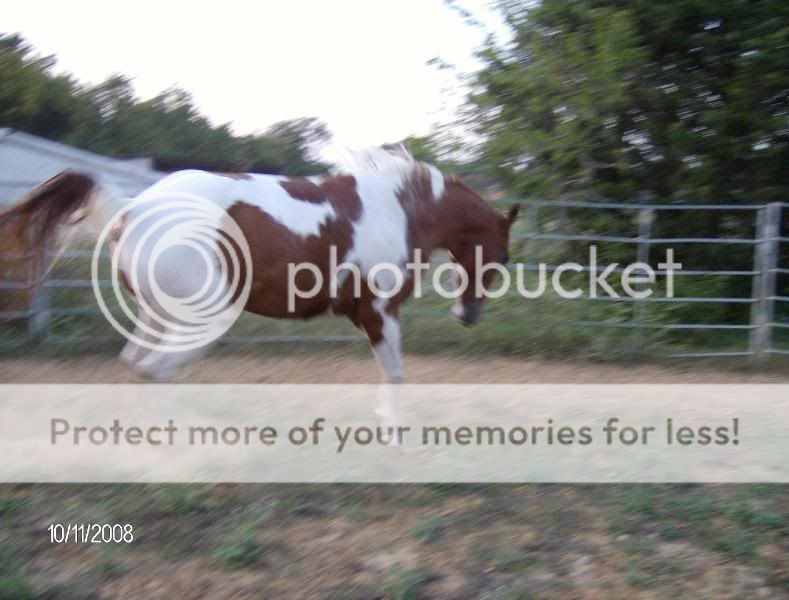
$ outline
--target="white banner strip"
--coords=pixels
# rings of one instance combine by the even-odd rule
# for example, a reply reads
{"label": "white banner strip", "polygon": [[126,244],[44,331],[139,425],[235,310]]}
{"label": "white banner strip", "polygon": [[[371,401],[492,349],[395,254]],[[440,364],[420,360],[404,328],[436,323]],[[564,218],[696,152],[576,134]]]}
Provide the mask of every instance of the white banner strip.
{"label": "white banner strip", "polygon": [[575,482],[789,482],[789,385],[205,385],[0,385],[0,482]]}

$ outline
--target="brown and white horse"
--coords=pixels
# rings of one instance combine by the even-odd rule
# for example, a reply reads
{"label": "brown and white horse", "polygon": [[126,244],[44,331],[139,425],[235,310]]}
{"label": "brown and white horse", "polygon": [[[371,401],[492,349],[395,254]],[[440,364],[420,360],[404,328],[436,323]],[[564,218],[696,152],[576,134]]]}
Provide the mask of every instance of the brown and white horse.
{"label": "brown and white horse", "polygon": [[[128,211],[124,207],[150,199],[157,204],[173,198],[185,203],[195,196],[206,199],[224,211],[243,233],[252,264],[240,263],[241,278],[251,282],[243,309],[264,316],[283,319],[305,319],[328,312],[345,316],[366,333],[387,384],[402,382],[400,306],[412,294],[416,275],[405,266],[420,256],[425,261],[435,249],[446,249],[473,282],[479,251],[485,263],[506,263],[510,227],[518,211],[514,206],[507,216],[498,213],[461,181],[409,156],[378,151],[367,154],[365,163],[347,172],[306,178],[185,171],[171,174],[132,200],[122,198],[87,175],[66,171],[36,189],[25,201],[0,215],[0,225],[12,223],[21,243],[40,248],[60,226],[82,218],[101,231],[118,211],[127,211],[123,219],[117,220],[109,236],[116,241],[124,238],[124,226],[139,208]],[[140,374],[158,380],[168,380],[181,367],[203,354],[205,347],[175,353],[172,348],[173,332],[154,324],[148,315],[140,314],[144,331],[137,332],[153,346],[129,341],[121,357]],[[165,280],[169,293],[186,297],[205,287],[207,275],[187,252],[163,254],[153,276]],[[152,282],[139,273],[151,267],[145,261],[132,268],[121,245],[115,249],[120,276],[140,303],[149,297]],[[402,283],[395,293],[381,297],[365,279],[382,263],[397,265],[402,271]],[[468,285],[451,310],[465,325],[477,322],[484,297],[474,285]],[[361,273],[361,285],[351,277],[338,279],[330,272],[332,251],[339,261]],[[156,219],[172,218],[172,211],[149,216],[135,240],[153,232]],[[376,290],[391,289],[392,272],[381,271],[373,278]],[[314,293],[295,296],[286,287],[294,285]],[[488,287],[493,274],[487,271],[481,282]],[[294,270],[293,265],[311,263],[314,268]],[[133,244],[132,236],[127,236],[126,245]],[[216,281],[215,286],[224,287],[226,282]]]}

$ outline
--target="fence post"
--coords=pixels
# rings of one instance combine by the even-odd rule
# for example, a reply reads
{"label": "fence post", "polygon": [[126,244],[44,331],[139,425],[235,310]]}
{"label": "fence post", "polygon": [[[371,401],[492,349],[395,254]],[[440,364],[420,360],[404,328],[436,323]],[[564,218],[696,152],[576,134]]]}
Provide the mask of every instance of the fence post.
{"label": "fence post", "polygon": [[[649,264],[649,259],[651,243],[650,240],[652,233],[652,226],[654,219],[654,210],[647,208],[639,209],[638,218],[638,236],[639,240],[637,250],[637,262]],[[636,327],[634,327],[634,350],[642,351],[646,340],[642,333],[645,302],[643,299],[636,299],[633,303],[632,319]],[[642,284],[637,286],[637,288],[643,288]]]}
{"label": "fence post", "polygon": [[771,348],[772,326],[774,319],[776,284],[775,270],[777,263],[778,235],[781,212],[781,203],[769,203],[759,210],[756,225],[756,241],[754,255],[754,277],[752,290],[751,333],[749,341],[749,348],[754,359],[763,360],[768,354]]}
{"label": "fence post", "polygon": [[40,341],[50,334],[51,300],[51,290],[45,285],[48,274],[46,269],[48,258],[48,247],[45,246],[38,256],[34,257],[33,278],[33,295],[30,306],[30,316],[28,320],[28,332],[34,340]]}
{"label": "fence post", "polygon": [[539,228],[538,219],[538,213],[539,205],[525,204],[524,219],[524,233],[526,236],[521,246],[521,250],[523,255],[523,262],[533,265],[532,256],[532,252],[535,246],[533,238],[529,237],[533,234],[537,233]]}

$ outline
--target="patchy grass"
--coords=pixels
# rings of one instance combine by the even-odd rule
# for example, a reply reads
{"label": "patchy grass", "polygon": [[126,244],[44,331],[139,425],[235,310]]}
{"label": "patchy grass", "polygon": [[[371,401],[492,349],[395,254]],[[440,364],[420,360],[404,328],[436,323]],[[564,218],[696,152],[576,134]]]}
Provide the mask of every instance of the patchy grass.
{"label": "patchy grass", "polygon": [[763,532],[774,530],[780,530],[789,531],[789,521],[786,514],[782,514],[770,507],[767,501],[745,496],[731,502],[725,509],[727,517],[741,526]]}
{"label": "patchy grass", "polygon": [[[586,594],[626,599],[644,591],[656,597],[721,597],[715,590],[729,590],[722,597],[778,596],[786,576],[789,505],[785,486],[690,486],[686,485],[628,486],[503,485],[492,486],[344,485],[223,485],[187,486],[53,486],[0,486],[0,499],[7,508],[0,517],[0,598],[105,596],[123,598],[155,578],[159,597],[184,597],[210,589],[214,595],[239,597],[416,598],[467,597],[500,599],[519,598],[564,598]],[[135,542],[115,545],[48,544],[46,523],[90,518],[134,524]]]}
{"label": "patchy grass", "polygon": [[22,503],[18,498],[10,497],[5,498],[0,498],[0,517],[10,515],[21,507]]}
{"label": "patchy grass", "polygon": [[270,565],[279,558],[288,555],[288,547],[283,543],[278,541],[265,538],[266,524],[273,515],[267,511],[262,514],[255,510],[246,510],[223,521],[223,528],[228,531],[222,535],[220,544],[212,551],[211,556],[225,569],[239,569],[255,565]]}
{"label": "patchy grass", "polygon": [[444,535],[447,526],[446,519],[439,516],[432,516],[418,522],[416,526],[412,530],[413,537],[419,541],[425,543],[435,543],[441,540]]}
{"label": "patchy grass", "polygon": [[426,594],[426,586],[436,579],[436,575],[426,568],[417,568],[410,570],[394,569],[388,576],[383,586],[382,590],[385,597],[394,600],[418,600],[431,597]]}
{"label": "patchy grass", "polygon": [[217,504],[210,494],[211,486],[206,485],[172,484],[152,486],[153,496],[159,507],[163,512],[178,515],[184,515],[209,511],[216,508]]}
{"label": "patchy grass", "polygon": [[23,600],[32,599],[36,597],[22,570],[0,574],[0,600]]}
{"label": "patchy grass", "polygon": [[710,536],[708,543],[712,549],[733,558],[750,560],[755,557],[760,537],[750,532],[727,527]]}
{"label": "patchy grass", "polygon": [[119,576],[126,572],[125,568],[121,563],[122,548],[114,544],[102,544],[97,546],[97,556],[95,566],[96,570],[101,577],[114,578]]}
{"label": "patchy grass", "polygon": [[494,569],[498,571],[515,573],[524,571],[535,563],[535,558],[534,554],[527,551],[523,548],[504,548],[500,547],[495,549],[491,557],[490,562]]}
{"label": "patchy grass", "polygon": [[625,577],[627,582],[632,586],[639,588],[647,587],[655,583],[655,579],[644,572],[642,567],[638,561],[632,560],[627,563],[625,570]]}
{"label": "patchy grass", "polygon": [[485,600],[521,600],[535,598],[540,596],[534,585],[527,577],[521,577],[498,587],[484,595]]}
{"label": "patchy grass", "polygon": [[780,537],[789,532],[787,513],[775,496],[762,497],[758,489],[727,486],[695,486],[625,485],[609,487],[606,492],[608,511],[610,515],[610,529],[613,534],[633,536],[643,544],[644,536],[652,534],[665,541],[684,539],[692,540],[710,550],[738,560],[754,560],[759,545]]}
{"label": "patchy grass", "polygon": [[23,561],[18,552],[9,541],[4,544],[0,545],[0,600],[23,600],[35,598],[35,594],[24,566]]}
{"label": "patchy grass", "polygon": [[225,567],[232,569],[240,568],[252,565],[259,561],[263,555],[263,550],[261,545],[257,540],[253,530],[247,529],[244,529],[231,533],[217,549],[213,553],[213,557]]}

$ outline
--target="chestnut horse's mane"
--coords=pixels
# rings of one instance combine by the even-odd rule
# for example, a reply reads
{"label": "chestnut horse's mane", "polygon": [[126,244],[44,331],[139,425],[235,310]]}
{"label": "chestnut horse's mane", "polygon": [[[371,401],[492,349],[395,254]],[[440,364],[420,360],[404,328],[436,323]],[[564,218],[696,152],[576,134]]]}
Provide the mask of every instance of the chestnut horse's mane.
{"label": "chestnut horse's mane", "polygon": [[63,171],[35,188],[27,197],[17,204],[0,212],[0,235],[4,238],[5,244],[10,244],[20,251],[41,251],[48,240],[52,238],[60,224],[64,223],[74,212],[86,205],[96,185],[94,179],[88,175],[70,171]]}

